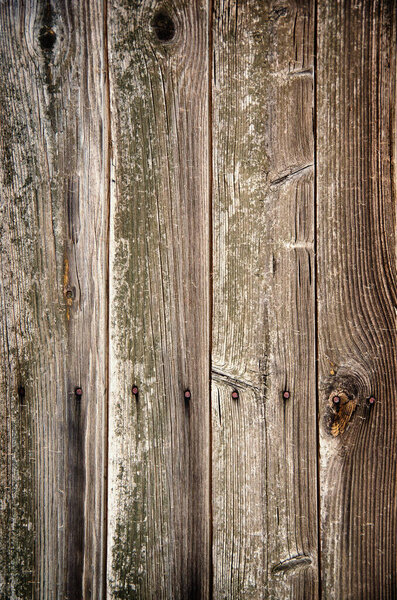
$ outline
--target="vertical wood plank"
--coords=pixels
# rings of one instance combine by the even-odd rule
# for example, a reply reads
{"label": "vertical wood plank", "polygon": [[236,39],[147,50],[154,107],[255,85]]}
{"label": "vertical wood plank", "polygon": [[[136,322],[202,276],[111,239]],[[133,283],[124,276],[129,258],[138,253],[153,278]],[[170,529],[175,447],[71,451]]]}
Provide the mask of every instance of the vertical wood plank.
{"label": "vertical wood plank", "polygon": [[214,598],[233,598],[317,598],[318,578],[317,551],[316,410],[313,240],[314,234],[313,158],[313,62],[314,18],[312,2],[259,2],[216,0],[214,4],[213,133],[214,160],[213,243],[214,247],[213,372],[212,418],[213,430]]}
{"label": "vertical wood plank", "polygon": [[388,1],[326,2],[321,0],[319,4],[318,27],[317,145],[318,149],[318,303],[321,427],[321,480],[322,558],[325,598],[369,598],[390,599],[395,597],[397,584],[396,541],[397,516],[396,409],[397,378],[396,361],[396,122],[396,5]]}
{"label": "vertical wood plank", "polygon": [[207,598],[209,594],[210,562],[209,459],[209,231],[208,82],[208,10],[205,0],[164,2],[116,0],[109,3],[109,37],[113,155],[111,230],[111,320],[109,447],[109,518],[108,563],[109,598]]}
{"label": "vertical wood plank", "polygon": [[[0,524],[1,598],[101,598],[103,577],[104,471],[107,323],[106,283],[108,211],[105,190],[105,155],[107,135],[103,69],[103,12],[101,3],[73,1],[59,3],[42,0],[38,2],[2,2],[0,6],[0,138],[1,222],[0,226],[1,402],[1,507]],[[82,397],[75,396],[75,387],[82,387]]]}

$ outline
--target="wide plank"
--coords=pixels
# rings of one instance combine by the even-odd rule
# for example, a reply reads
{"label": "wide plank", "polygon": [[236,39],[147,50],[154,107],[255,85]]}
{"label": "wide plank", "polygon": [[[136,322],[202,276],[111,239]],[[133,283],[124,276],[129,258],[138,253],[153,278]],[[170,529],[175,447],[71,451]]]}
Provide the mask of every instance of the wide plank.
{"label": "wide plank", "polygon": [[156,598],[181,599],[208,598],[210,591],[210,515],[209,288],[209,232],[208,9],[205,0],[165,2],[109,0],[109,63],[110,71],[113,151],[111,208],[110,287],[110,362],[108,594],[110,598]]}
{"label": "wide plank", "polygon": [[212,341],[213,511],[214,598],[313,599],[318,598],[317,525],[317,483],[314,252],[313,113],[313,72],[314,4],[310,1],[262,2],[215,0],[213,18],[213,314]]}
{"label": "wide plank", "polygon": [[397,556],[396,547],[397,513],[396,395],[397,391],[396,336],[396,53],[397,14],[395,3],[381,0],[353,2],[320,0],[318,16],[317,140],[318,268],[318,318],[321,436],[321,489],[323,598],[366,599],[395,599],[397,586]]}
{"label": "wide plank", "polygon": [[104,16],[101,3],[69,0],[65,2],[2,2],[0,6],[0,178],[2,190],[0,205],[0,343],[1,378],[0,391],[1,431],[0,598],[102,598],[104,578],[104,492],[107,372],[107,244],[108,216],[106,181],[107,124],[104,47]]}

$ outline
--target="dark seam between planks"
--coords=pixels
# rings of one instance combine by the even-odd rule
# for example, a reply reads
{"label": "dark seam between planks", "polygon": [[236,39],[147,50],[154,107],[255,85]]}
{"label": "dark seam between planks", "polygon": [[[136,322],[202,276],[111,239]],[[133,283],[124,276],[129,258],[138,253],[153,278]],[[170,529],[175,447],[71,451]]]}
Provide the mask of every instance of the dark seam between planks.
{"label": "dark seam between planks", "polygon": [[103,600],[107,598],[107,563],[108,557],[107,553],[108,539],[108,465],[109,439],[109,402],[110,380],[110,367],[109,363],[110,357],[110,215],[111,193],[111,150],[112,146],[111,125],[110,92],[109,65],[108,32],[108,0],[103,0],[103,34],[104,54],[103,59],[104,63],[105,89],[105,104],[106,126],[104,146],[107,150],[105,169],[105,187],[107,216],[107,235],[106,244],[107,248],[106,257],[106,271],[105,275],[106,285],[106,325],[105,342],[106,346],[105,353],[105,377],[106,383],[105,404],[103,458],[104,472],[102,481],[104,486],[103,495],[103,538],[102,561],[102,586]]}
{"label": "dark seam between planks", "polygon": [[208,55],[207,60],[208,82],[208,179],[209,205],[209,266],[209,312],[208,316],[209,336],[208,346],[209,352],[208,362],[209,374],[209,486],[209,600],[213,599],[213,582],[214,576],[213,553],[213,496],[212,473],[212,450],[213,446],[212,425],[212,343],[213,319],[213,121],[212,87],[213,69],[213,0],[207,0],[207,5],[208,17],[207,21],[208,33]]}
{"label": "dark seam between planks", "polygon": [[313,63],[313,124],[314,162],[313,166],[314,176],[314,187],[313,191],[314,203],[313,219],[314,223],[314,280],[313,284],[314,292],[314,325],[315,363],[315,384],[316,406],[316,444],[317,448],[316,459],[316,468],[317,480],[316,484],[317,492],[317,558],[318,580],[318,598],[321,600],[322,596],[322,578],[321,535],[321,500],[320,477],[320,432],[319,428],[320,410],[319,394],[318,341],[318,285],[317,234],[317,206],[318,202],[317,195],[317,80],[317,39],[318,17],[318,0],[314,0],[314,17],[313,32],[314,36],[313,45],[314,52]]}

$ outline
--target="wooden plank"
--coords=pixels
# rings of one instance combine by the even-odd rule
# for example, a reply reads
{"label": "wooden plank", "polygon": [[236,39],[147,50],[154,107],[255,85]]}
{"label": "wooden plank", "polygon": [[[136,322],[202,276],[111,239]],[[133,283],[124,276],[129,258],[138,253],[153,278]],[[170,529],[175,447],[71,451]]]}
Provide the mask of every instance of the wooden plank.
{"label": "wooden plank", "polygon": [[[317,551],[316,410],[313,239],[314,235],[313,156],[313,6],[312,2],[260,2],[216,0],[214,4],[214,67],[213,111],[214,161],[213,244],[214,248],[213,371],[212,417],[213,430],[214,598],[317,598],[318,578]],[[238,392],[238,398],[231,397],[234,390]]]}
{"label": "wooden plank", "polygon": [[396,133],[396,3],[386,1],[328,2],[321,0],[319,4],[318,25],[317,147],[318,155],[318,311],[321,427],[321,479],[322,559],[324,583],[324,598],[369,598],[392,599],[396,593],[397,466],[396,457],[397,424],[395,414],[397,385],[396,348],[396,192],[395,165]]}
{"label": "wooden plank", "polygon": [[[208,12],[205,0],[164,2],[159,10],[157,3],[148,0],[133,2],[114,0],[109,3],[109,38],[113,155],[111,230],[111,322],[109,444],[109,518],[108,563],[109,598],[208,598],[210,577],[209,442],[209,228],[208,79]],[[191,399],[183,396],[188,389]]]}
{"label": "wooden plank", "polygon": [[[108,211],[105,189],[107,132],[104,77],[103,14],[101,4],[78,0],[59,3],[41,2],[2,2],[0,8],[0,138],[1,160],[0,303],[1,325],[1,436],[0,598],[101,598],[103,577],[104,470],[107,322],[106,283]],[[83,390],[81,398],[75,396],[75,386]]]}

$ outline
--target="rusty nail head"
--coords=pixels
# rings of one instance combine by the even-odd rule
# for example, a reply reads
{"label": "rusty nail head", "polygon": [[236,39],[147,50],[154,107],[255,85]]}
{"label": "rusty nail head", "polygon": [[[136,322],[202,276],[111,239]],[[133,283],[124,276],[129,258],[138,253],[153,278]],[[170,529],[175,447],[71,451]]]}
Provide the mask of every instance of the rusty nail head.
{"label": "rusty nail head", "polygon": [[191,397],[191,392],[188,390],[187,389],[184,393],[184,398],[186,399],[190,399]]}
{"label": "rusty nail head", "polygon": [[132,388],[132,392],[135,396],[138,395],[138,391],[139,391],[137,386],[135,384]]}
{"label": "rusty nail head", "polygon": [[232,397],[232,399],[237,400],[239,397],[239,392],[236,390],[234,390],[231,395]]}
{"label": "rusty nail head", "polygon": [[340,397],[337,395],[336,395],[333,397],[333,401],[335,404],[339,404],[340,402]]}
{"label": "rusty nail head", "polygon": [[75,394],[77,397],[81,397],[82,395],[82,391],[81,387],[76,387],[75,390]]}
{"label": "rusty nail head", "polygon": [[283,398],[285,399],[289,399],[290,397],[290,392],[288,391],[284,391],[283,394]]}
{"label": "rusty nail head", "polygon": [[370,405],[373,405],[374,404],[376,400],[375,401],[375,397],[371,396],[368,401]]}

